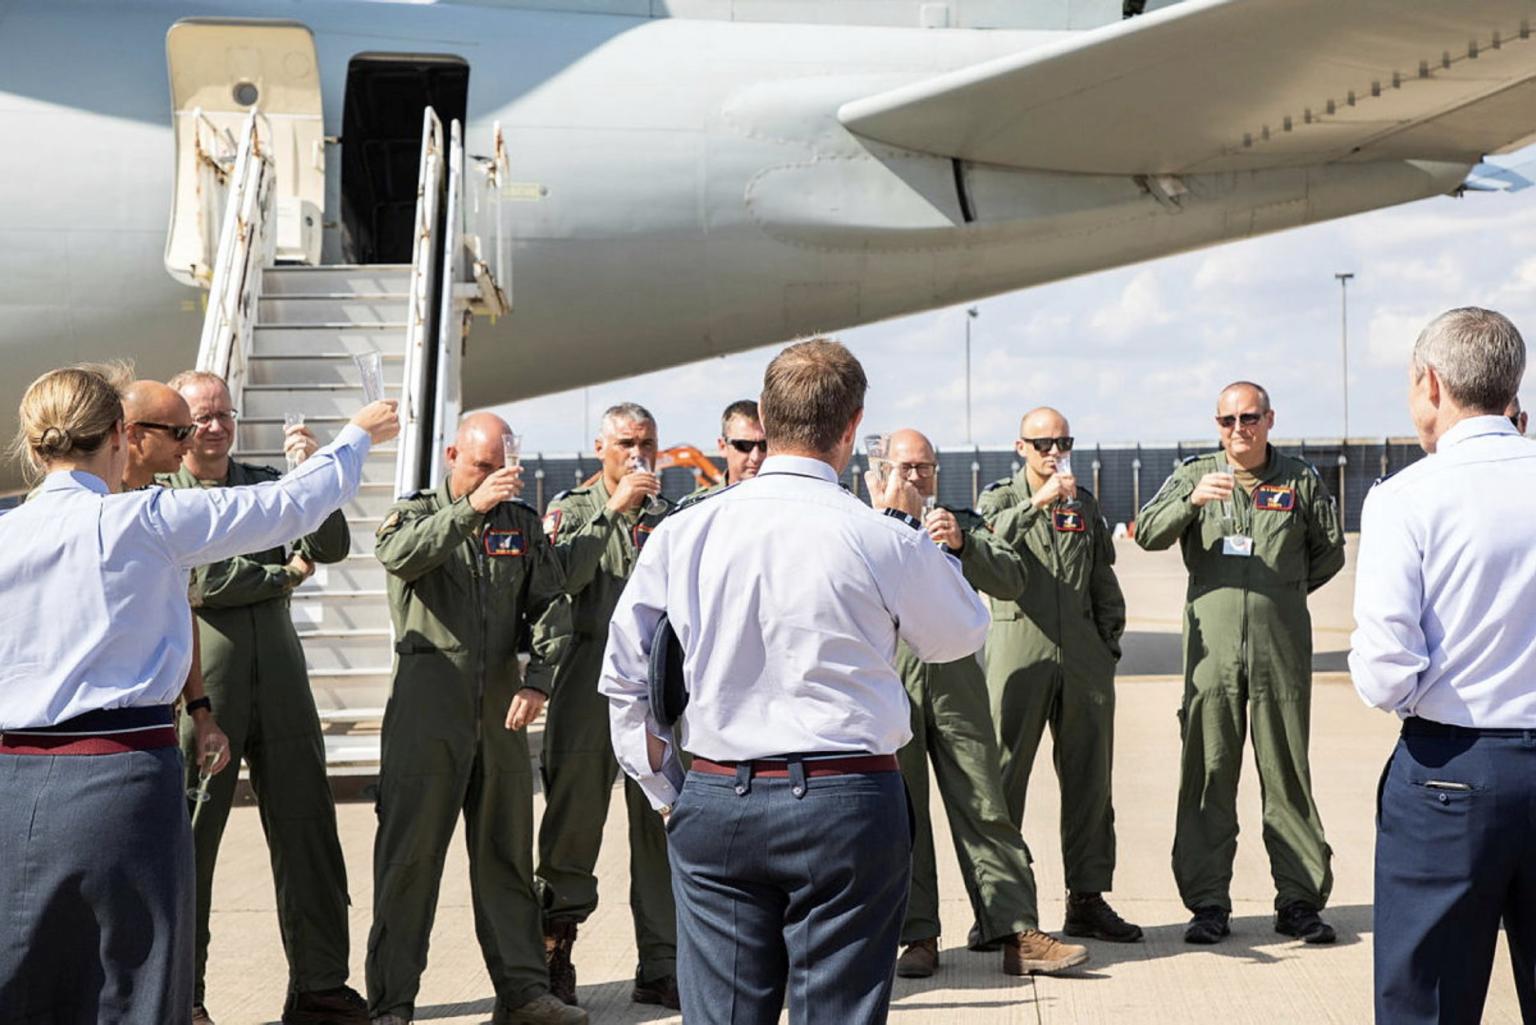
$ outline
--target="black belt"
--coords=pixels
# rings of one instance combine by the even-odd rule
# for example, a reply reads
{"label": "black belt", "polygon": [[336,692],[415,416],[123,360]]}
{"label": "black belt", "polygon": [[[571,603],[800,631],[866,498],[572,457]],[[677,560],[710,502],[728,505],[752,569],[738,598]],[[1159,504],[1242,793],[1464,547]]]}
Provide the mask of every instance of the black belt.
{"label": "black belt", "polygon": [[1403,720],[1402,731],[1405,736],[1413,736],[1474,739],[1479,738],[1536,738],[1536,727],[1522,728],[1471,727],[1442,723],[1418,717],[1411,717]]}

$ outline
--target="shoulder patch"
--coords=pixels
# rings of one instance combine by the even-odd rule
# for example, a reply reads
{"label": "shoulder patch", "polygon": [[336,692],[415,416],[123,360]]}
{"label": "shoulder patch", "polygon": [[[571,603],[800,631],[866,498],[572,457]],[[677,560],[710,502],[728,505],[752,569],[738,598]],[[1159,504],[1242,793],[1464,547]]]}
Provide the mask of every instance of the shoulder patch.
{"label": "shoulder patch", "polygon": [[564,511],[558,508],[550,508],[544,517],[542,523],[542,529],[551,544],[556,543],[560,527],[563,521]]}
{"label": "shoulder patch", "polygon": [[403,518],[403,513],[398,509],[390,511],[386,517],[377,529],[376,536],[381,538],[391,533],[399,527]]}

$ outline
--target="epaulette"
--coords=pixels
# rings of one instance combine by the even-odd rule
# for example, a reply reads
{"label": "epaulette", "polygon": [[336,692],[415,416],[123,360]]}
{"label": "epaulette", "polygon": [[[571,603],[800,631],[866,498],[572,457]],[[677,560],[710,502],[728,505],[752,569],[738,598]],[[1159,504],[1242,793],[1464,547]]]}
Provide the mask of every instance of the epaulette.
{"label": "epaulette", "polygon": [[676,514],[696,506],[706,500],[717,496],[738,486],[740,482],[722,487],[706,489],[691,493],[678,500],[673,506],[671,513]]}
{"label": "epaulette", "polygon": [[553,496],[550,500],[550,504],[561,501],[574,493],[584,491],[582,488],[573,488],[561,491]]}
{"label": "epaulette", "polygon": [[1378,477],[1372,482],[1371,487],[1374,487],[1387,481],[1397,474],[1401,469],[1400,467],[1399,470],[1395,470]]}
{"label": "epaulette", "polygon": [[403,500],[414,500],[428,497],[434,493],[436,489],[428,488],[423,488],[406,495]]}
{"label": "epaulette", "polygon": [[983,488],[981,493],[987,493],[1011,483],[1012,478],[1004,478],[990,483]]}
{"label": "epaulette", "polygon": [[1321,475],[1315,464],[1308,460],[1304,459],[1299,460],[1314,477],[1321,480]]}
{"label": "epaulette", "polygon": [[1195,454],[1185,457],[1181,461],[1181,465],[1188,465],[1198,460],[1204,456],[1201,454]]}

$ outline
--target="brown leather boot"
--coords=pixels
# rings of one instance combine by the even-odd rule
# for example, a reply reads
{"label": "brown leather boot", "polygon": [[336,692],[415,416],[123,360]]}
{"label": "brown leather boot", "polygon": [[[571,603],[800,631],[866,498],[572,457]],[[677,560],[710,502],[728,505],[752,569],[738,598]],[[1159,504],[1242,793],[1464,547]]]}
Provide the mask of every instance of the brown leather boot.
{"label": "brown leather boot", "polygon": [[1002,971],[1006,974],[1018,976],[1033,974],[1054,974],[1088,961],[1087,947],[1062,943],[1049,934],[1031,928],[1004,941]]}
{"label": "brown leather boot", "polygon": [[903,978],[927,978],[932,976],[939,964],[939,952],[936,938],[930,938],[915,941],[906,945],[896,962],[896,975]]}
{"label": "brown leather boot", "polygon": [[556,920],[546,923],[544,941],[550,992],[569,1006],[576,1006],[576,975],[572,958],[572,949],[578,933],[577,922],[569,920]]}

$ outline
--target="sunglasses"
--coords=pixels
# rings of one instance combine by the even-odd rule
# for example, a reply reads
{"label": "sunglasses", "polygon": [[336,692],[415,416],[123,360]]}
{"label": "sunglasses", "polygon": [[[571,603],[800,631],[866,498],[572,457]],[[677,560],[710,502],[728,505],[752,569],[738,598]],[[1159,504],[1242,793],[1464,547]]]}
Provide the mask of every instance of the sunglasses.
{"label": "sunglasses", "polygon": [[726,439],[726,443],[740,453],[749,454],[755,449],[760,449],[765,454],[768,446],[766,439],[751,440],[743,439]]}
{"label": "sunglasses", "polygon": [[919,480],[928,480],[934,476],[937,468],[935,463],[895,463],[892,468],[899,476],[904,477],[914,474]]}
{"label": "sunglasses", "polygon": [[1216,416],[1216,421],[1223,429],[1232,429],[1239,422],[1244,426],[1256,426],[1262,419],[1264,414],[1256,412],[1247,412],[1237,415]]}
{"label": "sunglasses", "polygon": [[177,442],[185,441],[196,429],[195,425],[176,426],[159,423],[142,421],[136,421],[131,424],[147,429],[166,432]]}
{"label": "sunglasses", "polygon": [[1022,438],[1021,440],[1033,446],[1037,453],[1047,454],[1054,445],[1060,452],[1067,453],[1073,450],[1074,438],[1070,436],[1063,437],[1050,437]]}

